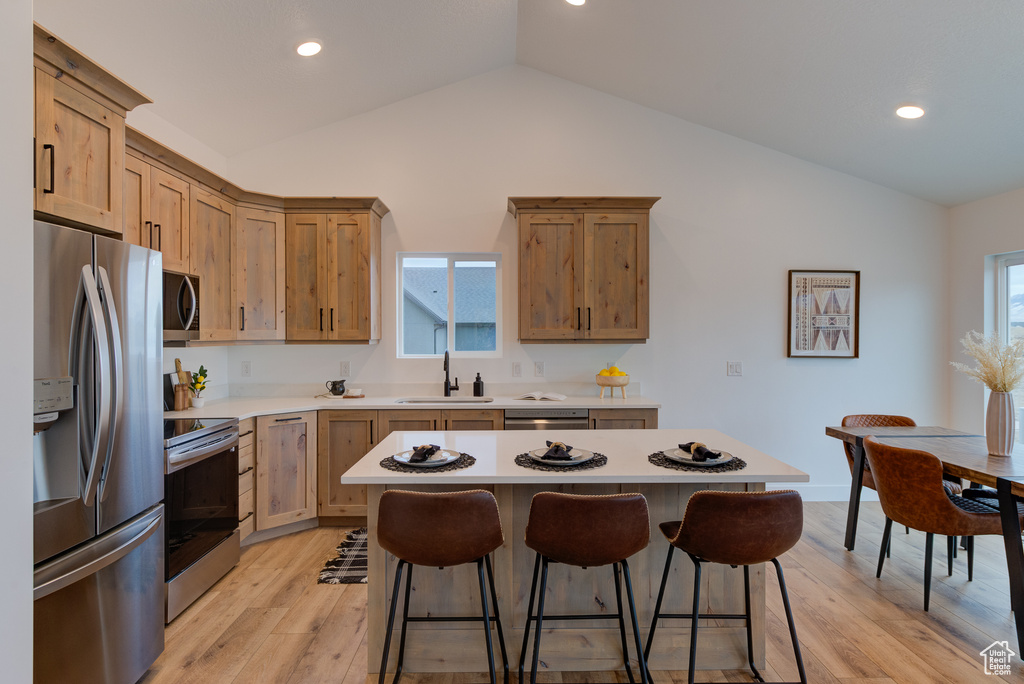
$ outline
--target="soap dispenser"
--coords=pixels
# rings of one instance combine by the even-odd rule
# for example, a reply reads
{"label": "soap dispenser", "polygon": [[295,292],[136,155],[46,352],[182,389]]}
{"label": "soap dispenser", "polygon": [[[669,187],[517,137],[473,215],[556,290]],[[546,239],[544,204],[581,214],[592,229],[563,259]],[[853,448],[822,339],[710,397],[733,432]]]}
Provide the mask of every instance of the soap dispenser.
{"label": "soap dispenser", "polygon": [[473,396],[478,397],[484,396],[484,384],[481,377],[479,371],[473,384]]}

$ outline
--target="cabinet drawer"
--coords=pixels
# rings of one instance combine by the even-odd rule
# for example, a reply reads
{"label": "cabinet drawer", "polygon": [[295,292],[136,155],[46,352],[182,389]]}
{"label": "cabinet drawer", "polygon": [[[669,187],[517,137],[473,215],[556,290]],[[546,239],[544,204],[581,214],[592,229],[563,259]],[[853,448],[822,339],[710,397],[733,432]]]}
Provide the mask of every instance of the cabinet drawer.
{"label": "cabinet drawer", "polygon": [[254,531],[255,519],[255,515],[251,515],[245,520],[239,523],[240,541],[243,540]]}
{"label": "cabinet drawer", "polygon": [[249,418],[239,421],[239,447],[252,446],[254,442],[255,432],[255,421],[253,418]]}
{"label": "cabinet drawer", "polygon": [[240,497],[244,494],[251,491],[254,483],[254,472],[250,470],[239,475],[239,493]]}
{"label": "cabinet drawer", "polygon": [[254,512],[254,492],[251,488],[247,491],[239,495],[239,520],[244,522],[247,518],[251,520]]}
{"label": "cabinet drawer", "polygon": [[252,443],[244,446],[240,444],[239,449],[239,464],[238,469],[240,475],[246,472],[252,472],[255,464],[255,449]]}

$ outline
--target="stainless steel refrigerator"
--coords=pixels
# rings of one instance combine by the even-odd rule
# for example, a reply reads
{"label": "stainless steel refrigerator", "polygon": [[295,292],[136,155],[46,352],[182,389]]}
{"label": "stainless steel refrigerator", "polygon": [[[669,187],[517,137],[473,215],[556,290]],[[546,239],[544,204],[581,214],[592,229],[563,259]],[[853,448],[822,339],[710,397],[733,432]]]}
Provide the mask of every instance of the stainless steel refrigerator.
{"label": "stainless steel refrigerator", "polygon": [[36,221],[34,228],[34,559],[34,678],[36,682],[98,682],[116,684],[136,682],[163,650],[164,572],[162,405],[162,259],[160,253],[104,237]]}

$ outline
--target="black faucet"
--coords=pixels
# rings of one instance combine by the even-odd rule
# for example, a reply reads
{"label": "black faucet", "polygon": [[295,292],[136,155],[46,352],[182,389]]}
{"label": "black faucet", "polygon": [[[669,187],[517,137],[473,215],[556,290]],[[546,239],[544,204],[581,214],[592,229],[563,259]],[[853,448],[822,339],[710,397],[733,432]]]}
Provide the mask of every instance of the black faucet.
{"label": "black faucet", "polygon": [[449,353],[446,349],[444,356],[444,366],[445,376],[443,392],[445,397],[450,397],[452,392],[453,391],[459,391],[458,378],[456,377],[454,384],[449,381]]}

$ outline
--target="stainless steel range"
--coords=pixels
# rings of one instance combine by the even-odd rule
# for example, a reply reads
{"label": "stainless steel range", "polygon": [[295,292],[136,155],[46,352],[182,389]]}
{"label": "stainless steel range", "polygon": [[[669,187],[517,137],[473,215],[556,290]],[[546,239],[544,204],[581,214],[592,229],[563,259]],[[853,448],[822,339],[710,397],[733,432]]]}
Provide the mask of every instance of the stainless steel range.
{"label": "stainless steel range", "polygon": [[238,521],[238,419],[180,419],[164,421],[166,539],[166,622],[171,621],[238,563],[240,556]]}

